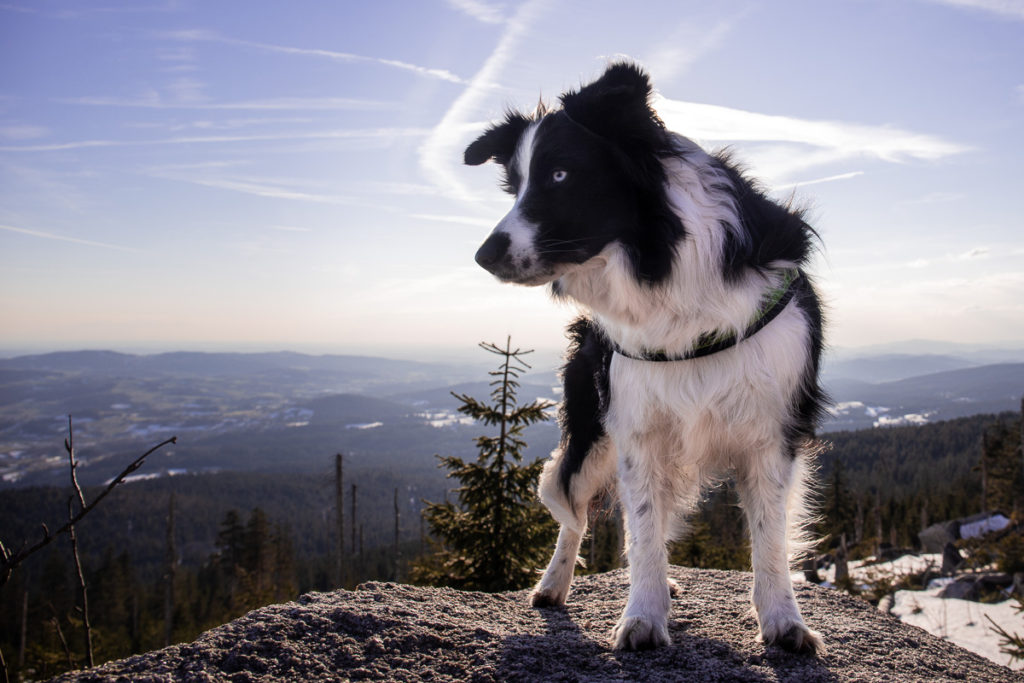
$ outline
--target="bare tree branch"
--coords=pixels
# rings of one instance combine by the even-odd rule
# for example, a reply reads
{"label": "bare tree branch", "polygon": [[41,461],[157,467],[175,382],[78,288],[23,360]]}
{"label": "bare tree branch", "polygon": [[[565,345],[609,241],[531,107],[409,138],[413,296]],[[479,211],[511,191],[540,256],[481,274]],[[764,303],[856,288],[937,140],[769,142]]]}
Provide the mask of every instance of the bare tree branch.
{"label": "bare tree branch", "polygon": [[[89,668],[94,667],[94,657],[92,641],[92,634],[89,616],[88,593],[78,550],[77,537],[74,524],[71,524],[68,532],[82,601],[81,607],[85,639],[86,663]],[[73,518],[73,498],[68,498],[68,511],[69,519]]]}
{"label": "bare tree branch", "polygon": [[6,584],[15,568],[31,555],[45,547],[63,533],[66,533],[88,513],[128,476],[140,467],[148,456],[165,445],[177,443],[177,437],[174,436],[154,446],[133,461],[115,478],[108,485],[91,503],[83,506],[77,514],[55,532],[51,534],[44,523],[43,528],[43,538],[33,545],[26,548],[24,542],[20,550],[12,552],[4,547],[0,552],[0,586]]}
{"label": "bare tree branch", "polygon": [[52,602],[49,602],[48,604],[53,615],[51,618],[51,622],[59,639],[66,657],[69,668],[73,670],[75,668],[69,646],[61,628],[58,614]]}
{"label": "bare tree branch", "polygon": [[72,417],[69,413],[68,418],[68,424],[69,436],[64,442],[65,448],[69,456],[70,466],[70,475],[73,488],[79,500],[80,508],[84,508],[86,504],[83,492],[77,480],[77,476],[76,472],[77,464],[75,458],[73,442],[73,434]]}

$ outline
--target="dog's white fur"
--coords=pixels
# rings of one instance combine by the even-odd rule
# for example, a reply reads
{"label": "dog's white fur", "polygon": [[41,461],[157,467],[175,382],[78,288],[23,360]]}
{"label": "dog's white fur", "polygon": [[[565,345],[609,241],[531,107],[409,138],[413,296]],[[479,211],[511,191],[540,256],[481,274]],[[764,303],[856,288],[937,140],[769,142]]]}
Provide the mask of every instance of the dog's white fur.
{"label": "dog's white fur", "polygon": [[[627,605],[613,633],[615,647],[628,649],[667,644],[670,605],[666,543],[684,530],[680,521],[697,506],[703,488],[734,472],[752,538],[753,600],[762,638],[769,643],[788,638],[795,649],[822,651],[821,638],[806,627],[796,606],[789,571],[804,513],[804,459],[787,453],[783,426],[793,410],[789,403],[807,367],[809,321],[792,301],[766,328],[731,349],[687,362],[651,363],[615,354],[610,365],[610,402],[604,425],[608,434],[593,448],[571,483],[571,500],[585,503],[574,507],[559,484],[560,449],[545,466],[539,494],[561,526],[555,553],[534,593],[535,602],[562,604],[568,595],[579,548],[587,527],[586,503],[604,488],[617,489],[625,516],[631,587]],[[559,267],[557,272],[531,272],[539,261],[531,252],[533,226],[517,212],[523,195],[494,231],[509,232],[514,260],[521,268],[514,281],[531,285],[558,279],[559,291],[584,306],[610,340],[629,353],[658,348],[669,354],[685,352],[707,330],[729,330],[741,334],[756,312],[764,292],[777,285],[755,270],[733,282],[725,281],[720,266],[725,229],[743,237],[728,178],[689,139],[675,136],[680,153],[665,160],[669,201],[689,231],[675,253],[671,277],[655,286],[637,281],[621,244],[615,241],[586,263]],[[518,168],[529,170],[536,122],[518,143]],[[524,179],[520,187],[527,193],[531,184]],[[779,269],[797,265],[777,263]]]}

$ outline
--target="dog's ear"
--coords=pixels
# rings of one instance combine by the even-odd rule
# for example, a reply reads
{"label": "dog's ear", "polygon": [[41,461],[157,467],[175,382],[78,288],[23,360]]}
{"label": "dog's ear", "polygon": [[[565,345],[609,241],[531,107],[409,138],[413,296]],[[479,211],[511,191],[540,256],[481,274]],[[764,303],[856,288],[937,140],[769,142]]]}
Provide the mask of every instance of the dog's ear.
{"label": "dog's ear", "polygon": [[641,67],[632,63],[620,62],[611,65],[599,79],[583,87],[578,91],[571,91],[562,95],[561,99],[564,110],[570,118],[599,136],[614,138],[624,134],[630,137],[648,137],[643,133],[660,132],[664,127],[660,119],[650,106],[649,100],[653,90],[648,76]]}
{"label": "dog's ear", "polygon": [[464,153],[464,163],[468,165],[480,165],[491,159],[502,165],[507,166],[512,157],[521,136],[531,122],[528,118],[517,112],[509,112],[503,122],[487,129],[483,134],[467,147]]}

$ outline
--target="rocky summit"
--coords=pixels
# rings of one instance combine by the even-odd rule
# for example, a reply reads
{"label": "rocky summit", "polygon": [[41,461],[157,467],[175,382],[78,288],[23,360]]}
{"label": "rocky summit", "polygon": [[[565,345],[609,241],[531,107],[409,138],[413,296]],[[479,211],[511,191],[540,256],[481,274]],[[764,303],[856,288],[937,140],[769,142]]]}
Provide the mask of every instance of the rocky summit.
{"label": "rocky summit", "polygon": [[623,570],[577,578],[567,607],[538,609],[529,606],[528,591],[489,594],[385,583],[365,583],[355,590],[305,594],[293,602],[264,607],[205,633],[193,641],[61,676],[57,681],[233,681],[590,681],[801,681],[1024,681],[1023,676],[880,612],[867,603],[841,593],[806,584],[797,586],[797,598],[808,625],[823,634],[828,650],[820,659],[796,655],[755,642],[757,628],[748,603],[752,576],[746,573],[671,567],[670,574],[683,589],[673,603],[670,621],[671,646],[650,652],[616,652],[609,646],[609,634],[627,598],[628,574]]}

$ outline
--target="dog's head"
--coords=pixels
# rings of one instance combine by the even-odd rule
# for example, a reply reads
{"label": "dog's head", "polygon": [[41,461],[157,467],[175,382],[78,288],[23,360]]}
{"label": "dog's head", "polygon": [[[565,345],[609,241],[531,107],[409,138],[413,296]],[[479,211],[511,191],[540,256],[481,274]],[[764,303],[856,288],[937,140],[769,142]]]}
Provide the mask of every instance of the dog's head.
{"label": "dog's head", "polygon": [[476,262],[503,281],[536,286],[554,281],[575,266],[594,257],[613,241],[621,241],[637,260],[638,277],[648,279],[640,252],[650,240],[649,231],[663,232],[665,220],[674,224],[666,229],[678,235],[683,230],[676,217],[664,209],[664,172],[660,159],[668,145],[666,130],[649,105],[651,87],[646,73],[632,64],[613,64],[599,80],[560,97],[562,108],[550,112],[541,108],[532,116],[509,112],[504,121],[488,129],[465,150],[465,164],[478,165],[492,159],[505,168],[505,189],[516,198],[513,206],[476,253]]}

